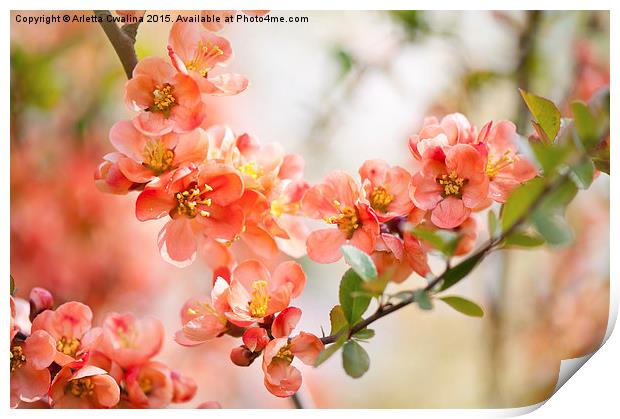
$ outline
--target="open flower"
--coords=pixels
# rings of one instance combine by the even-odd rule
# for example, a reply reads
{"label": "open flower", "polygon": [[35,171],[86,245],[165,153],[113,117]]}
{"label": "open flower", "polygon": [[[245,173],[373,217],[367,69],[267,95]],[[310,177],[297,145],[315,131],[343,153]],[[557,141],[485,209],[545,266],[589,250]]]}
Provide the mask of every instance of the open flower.
{"label": "open flower", "polygon": [[476,128],[472,126],[465,116],[459,113],[454,113],[444,116],[440,121],[435,117],[426,117],[420,132],[409,137],[409,148],[413,156],[418,160],[422,160],[423,156],[429,148],[440,147],[448,145],[475,143],[477,139],[476,134]]}
{"label": "open flower", "polygon": [[211,294],[211,300],[193,298],[187,301],[182,308],[180,313],[183,326],[181,330],[177,331],[175,335],[175,341],[180,344],[186,346],[192,346],[197,345],[214,338],[226,332],[228,323],[225,313],[231,309],[228,303],[229,284],[222,278],[217,278],[213,286]]}
{"label": "open flower", "polygon": [[368,204],[360,200],[360,191],[354,180],[347,173],[340,171],[335,171],[326,176],[324,182],[309,189],[302,200],[302,209],[310,217],[324,220],[328,224],[334,225],[338,228],[323,229],[312,232],[307,238],[307,253],[310,258],[319,263],[334,263],[342,257],[340,247],[344,244],[348,243],[370,254],[374,248],[379,232],[379,224],[374,211]]}
{"label": "open flower", "polygon": [[164,364],[157,362],[149,362],[139,367],[133,367],[126,373],[125,378],[126,388],[129,401],[134,407],[143,408],[161,408],[167,406],[173,400],[174,386],[170,371]]}
{"label": "open flower", "polygon": [[155,318],[149,317],[138,319],[131,313],[122,314],[114,313],[109,313],[104,320],[102,328],[103,333],[101,345],[102,352],[114,362],[123,368],[127,368],[138,365],[142,365],[159,352],[163,343],[163,337],[164,331],[161,322]]}
{"label": "open flower", "polygon": [[203,95],[235,95],[246,89],[248,81],[244,76],[233,73],[227,73],[215,76],[210,74],[215,67],[225,65],[232,55],[232,50],[229,42],[224,38],[216,35],[202,28],[199,23],[175,22],[170,30],[168,51],[173,63],[179,72],[190,75],[198,84],[200,91]]}
{"label": "open flower", "polygon": [[190,400],[195,396],[197,389],[197,385],[194,379],[190,377],[181,374],[174,370],[170,372],[170,376],[173,384],[173,395],[172,402],[177,403],[181,403],[186,402]]}
{"label": "open flower", "polygon": [[102,369],[98,367],[90,365],[82,366],[79,363],[69,364],[63,367],[53,380],[49,394],[51,406],[57,408],[109,408],[114,406],[119,403],[120,397],[120,390],[116,381]]}
{"label": "open flower", "polygon": [[37,400],[47,394],[51,379],[48,367],[54,360],[56,352],[55,342],[49,334],[41,330],[33,332],[24,342],[12,342],[10,350],[10,392],[11,408],[17,407],[20,401],[32,402]]}
{"label": "open flower", "polygon": [[505,202],[508,197],[514,189],[522,183],[534,178],[538,172],[535,166],[522,155],[518,153],[516,142],[517,137],[516,126],[511,121],[500,121],[491,127],[487,134],[480,141],[486,145],[487,157],[487,161],[485,171],[489,179],[489,198],[501,203]]}
{"label": "open flower", "polygon": [[114,152],[106,154],[103,158],[103,160],[97,168],[94,174],[95,185],[100,191],[108,193],[123,195],[128,193],[130,189],[134,186],[134,182],[128,179],[120,169],[119,164],[119,160],[125,157],[122,153]]}
{"label": "open flower", "polygon": [[81,303],[72,301],[61,305],[54,311],[50,310],[46,310],[37,316],[32,323],[32,333],[41,330],[46,332],[51,336],[55,343],[56,351],[54,357],[54,361],[61,366],[71,363],[78,359],[87,352],[93,346],[97,344],[101,335],[101,328],[95,328],[91,329],[92,317],[92,312],[89,307]]}
{"label": "open flower", "polygon": [[159,136],[147,136],[138,131],[130,121],[119,121],[111,129],[109,135],[111,142],[117,150],[123,154],[118,160],[118,168],[129,181],[137,183],[147,183],[155,177],[178,167],[183,163],[188,162],[200,163],[205,159],[208,148],[207,139],[201,135],[201,130],[197,129],[186,134],[169,133]]}
{"label": "open flower", "polygon": [[205,106],[201,99],[199,87],[191,76],[179,72],[170,64],[160,58],[148,57],[139,62],[134,69],[132,78],[127,82],[125,90],[125,100],[128,107],[138,113],[133,119],[134,126],[143,133],[149,135],[162,135],[172,131],[179,133],[192,131],[201,124],[205,116]]}
{"label": "open flower", "polygon": [[160,177],[145,187],[138,197],[136,203],[136,217],[142,221],[157,219],[167,215],[172,218],[161,230],[158,241],[160,250],[165,260],[181,267],[191,264],[195,258],[198,239],[205,235],[214,239],[233,240],[242,229],[244,221],[243,209],[234,204],[243,194],[243,182],[237,171],[227,165],[212,163],[199,165],[189,164]]}
{"label": "open flower", "polygon": [[411,175],[404,169],[398,166],[391,167],[388,163],[382,160],[377,159],[365,161],[359,171],[366,198],[377,216],[379,221],[387,221],[397,216],[402,216],[408,214],[413,208],[413,203],[409,196],[408,189],[411,179]]}
{"label": "open flower", "polygon": [[274,339],[264,348],[262,368],[265,375],[264,383],[268,391],[278,397],[289,397],[298,391],[302,382],[301,372],[291,364],[295,358],[299,358],[305,365],[314,365],[317,357],[325,347],[319,338],[310,333],[302,332],[291,338],[288,338],[301,317],[301,310],[295,307],[289,307],[277,316],[272,327],[272,332]]}
{"label": "open flower", "polygon": [[455,228],[465,221],[472,211],[485,201],[488,191],[488,179],[485,173],[485,158],[473,146],[466,144],[458,144],[440,149],[429,149],[424,154],[420,171],[413,177],[410,189],[411,197],[415,204],[420,208],[431,211],[431,222],[441,228]]}
{"label": "open flower", "polygon": [[256,322],[262,322],[264,318],[283,310],[289,305],[291,299],[300,295],[305,285],[306,279],[305,274],[299,264],[292,261],[286,261],[277,266],[272,275],[263,264],[256,260],[248,260],[241,263],[233,270],[228,298],[228,302],[230,306],[230,311],[226,312],[226,316],[230,322],[242,327],[248,326]]}

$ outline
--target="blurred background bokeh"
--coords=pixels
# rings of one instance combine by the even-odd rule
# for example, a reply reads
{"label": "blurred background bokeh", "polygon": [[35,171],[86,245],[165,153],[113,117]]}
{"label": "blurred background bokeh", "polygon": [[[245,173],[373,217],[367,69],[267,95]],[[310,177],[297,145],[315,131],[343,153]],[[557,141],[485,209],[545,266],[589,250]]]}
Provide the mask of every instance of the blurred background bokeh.
{"label": "blurred background bokeh", "polygon": [[[569,99],[586,99],[609,82],[609,12],[458,12],[362,12],[272,12],[282,16],[308,16],[309,23],[231,24],[220,33],[231,40],[235,56],[229,70],[247,75],[251,85],[242,95],[211,99],[207,124],[224,123],[305,156],[307,181],[316,183],[333,168],[355,173],[364,160],[378,157],[409,168],[413,163],[407,149],[407,136],[419,128],[425,115],[463,112],[479,127],[488,120],[509,119],[517,122],[522,134],[529,133],[528,116],[517,91],[517,86],[555,100],[566,113]],[[224,407],[289,407],[289,402],[272,397],[263,386],[259,362],[246,369],[233,366],[228,359],[234,340],[227,337],[193,348],[180,347],[171,340],[180,323],[178,312],[186,298],[209,290],[211,274],[201,261],[181,270],[162,261],[155,242],[160,222],[140,223],[133,214],[134,196],[113,196],[97,191],[92,177],[102,155],[113,150],[106,135],[113,122],[131,116],[123,103],[124,71],[99,25],[87,23],[28,25],[11,22],[11,269],[19,297],[26,297],[32,286],[43,286],[53,291],[57,301],[78,300],[91,305],[98,323],[110,310],[155,315],[165,324],[166,342],[160,358],[171,367],[194,377],[200,386],[196,398],[182,407],[195,407],[200,401],[217,400]],[[581,192],[567,212],[576,239],[569,248],[502,252],[494,254],[453,291],[480,303],[486,313],[483,319],[465,317],[440,305],[429,313],[410,307],[376,323],[376,337],[367,345],[372,369],[359,381],[346,377],[335,356],[317,370],[305,367],[302,399],[312,406],[364,408],[507,407],[523,406],[546,399],[554,389],[561,359],[578,357],[598,348],[607,326],[609,295],[609,179],[602,173],[587,192]],[[345,264],[319,265],[303,259],[309,286],[296,304],[304,310],[301,328],[317,334],[328,325],[328,311],[337,301],[337,287]],[[141,24],[136,45],[139,57],[164,56],[169,24]],[[423,280],[411,278],[401,286],[411,288]],[[32,17],[40,12],[12,12]]]}

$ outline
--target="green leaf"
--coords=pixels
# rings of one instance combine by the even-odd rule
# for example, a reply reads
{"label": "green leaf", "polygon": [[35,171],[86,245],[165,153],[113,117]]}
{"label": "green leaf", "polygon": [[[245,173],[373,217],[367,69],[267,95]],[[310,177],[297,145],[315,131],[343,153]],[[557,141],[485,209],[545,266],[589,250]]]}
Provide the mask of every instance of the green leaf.
{"label": "green leaf", "polygon": [[449,288],[457,283],[471,272],[475,268],[482,258],[483,253],[473,255],[450,269],[444,274],[442,283],[439,290],[443,291]]}
{"label": "green leaf", "polygon": [[532,216],[533,223],[537,230],[541,235],[550,245],[559,246],[570,244],[573,240],[573,234],[571,228],[560,214],[553,214],[537,211]]}
{"label": "green leaf", "polygon": [[345,260],[351,267],[362,279],[367,280],[375,279],[377,276],[377,270],[370,256],[366,253],[354,246],[348,245],[340,246]]}
{"label": "green leaf", "polygon": [[524,232],[514,232],[504,239],[504,248],[509,247],[524,247],[528,248],[535,247],[542,245],[546,242],[542,237]]}
{"label": "green leaf", "polygon": [[334,335],[348,325],[347,320],[340,305],[337,305],[332,308],[329,315],[331,328],[330,331],[330,335]]}
{"label": "green leaf", "polygon": [[10,295],[14,295],[15,289],[15,283],[14,279],[11,274],[10,277]]}
{"label": "green leaf", "polygon": [[488,214],[487,215],[487,221],[489,233],[491,238],[495,237],[498,227],[498,219],[496,214],[493,210],[489,210]]}
{"label": "green leaf", "polygon": [[318,367],[328,359],[340,349],[348,339],[347,333],[341,335],[337,341],[332,344],[327,346],[317,357],[314,364],[314,367]]}
{"label": "green leaf", "polygon": [[515,222],[516,222],[527,213],[533,203],[543,191],[544,187],[543,179],[539,178],[535,178],[515,189],[510,197],[504,205],[502,211],[502,230],[506,231],[512,227]]}
{"label": "green leaf", "polygon": [[468,316],[477,317],[482,317],[484,313],[483,309],[475,303],[462,297],[456,296],[443,296],[445,297],[440,297],[440,299],[457,311]]}
{"label": "green leaf", "polygon": [[549,145],[541,143],[532,143],[531,146],[534,155],[546,174],[550,174],[554,172],[556,168],[566,161],[567,158],[571,151],[571,148],[566,146],[560,146],[559,144]]}
{"label": "green leaf", "polygon": [[536,210],[537,212],[554,213],[559,213],[563,214],[566,208],[576,195],[578,191],[577,187],[571,179],[565,179],[560,186],[547,193],[545,197],[544,197]]}
{"label": "green leaf", "polygon": [[580,189],[585,189],[589,188],[592,183],[594,179],[594,174],[595,170],[594,163],[589,158],[586,162],[572,168],[572,172],[574,176],[574,180]]}
{"label": "green leaf", "polygon": [[354,378],[358,378],[364,375],[369,370],[370,360],[368,354],[360,344],[355,341],[349,341],[344,345],[343,352],[343,367],[348,375]]}
{"label": "green leaf", "polygon": [[422,310],[432,310],[433,306],[431,301],[426,291],[422,290],[418,290],[414,292],[414,297],[415,301]]}
{"label": "green leaf", "polygon": [[340,304],[344,315],[350,325],[354,325],[359,320],[370,304],[371,297],[363,293],[363,284],[364,282],[360,277],[353,269],[348,269],[343,276],[340,284],[339,295]]}
{"label": "green leaf", "polygon": [[460,238],[458,233],[450,231],[438,229],[433,229],[423,226],[417,226],[412,231],[413,235],[424,241],[442,253],[447,256],[451,256],[457,248]]}
{"label": "green leaf", "polygon": [[544,135],[543,141],[549,143],[553,143],[560,129],[561,113],[555,104],[550,100],[519,89],[521,95],[534,118],[536,123],[535,127],[539,133]]}
{"label": "green leaf", "polygon": [[598,144],[600,135],[597,126],[597,122],[594,116],[586,104],[580,101],[571,102],[570,108],[574,118],[575,127],[579,138],[579,141],[585,150],[589,152],[595,148]]}
{"label": "green leaf", "polygon": [[357,339],[366,340],[373,338],[375,335],[375,331],[372,329],[365,328],[354,334],[353,337]]}

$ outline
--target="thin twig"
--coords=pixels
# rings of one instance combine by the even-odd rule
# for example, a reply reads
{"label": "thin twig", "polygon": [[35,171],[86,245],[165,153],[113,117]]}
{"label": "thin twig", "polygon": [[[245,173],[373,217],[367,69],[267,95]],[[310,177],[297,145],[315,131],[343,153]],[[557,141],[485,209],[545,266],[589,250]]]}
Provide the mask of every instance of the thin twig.
{"label": "thin twig", "polygon": [[304,409],[304,407],[297,393],[294,393],[290,398],[293,404],[295,409]]}
{"label": "thin twig", "polygon": [[125,71],[127,78],[131,80],[133,71],[138,62],[136,52],[134,47],[139,23],[127,24],[120,28],[113,20],[110,11],[106,10],[94,10],[95,15],[100,18],[100,24],[111,43],[121,62]]}

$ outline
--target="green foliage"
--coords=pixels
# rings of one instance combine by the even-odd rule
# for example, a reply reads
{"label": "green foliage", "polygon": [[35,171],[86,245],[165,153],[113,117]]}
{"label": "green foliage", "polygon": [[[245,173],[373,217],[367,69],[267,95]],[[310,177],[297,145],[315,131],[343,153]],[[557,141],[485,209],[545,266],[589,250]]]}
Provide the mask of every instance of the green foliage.
{"label": "green foliage", "polygon": [[418,290],[413,293],[413,296],[415,301],[422,310],[432,310],[433,306],[431,301],[426,291],[424,290]]}
{"label": "green foliage", "polygon": [[571,102],[570,108],[574,118],[574,122],[580,145],[584,148],[585,151],[589,152],[595,149],[602,134],[600,127],[591,111],[585,103],[580,101]]}
{"label": "green foliage", "polygon": [[523,217],[526,216],[531,206],[543,191],[544,187],[544,181],[540,178],[535,178],[515,189],[504,205],[502,211],[502,229],[504,232],[508,230],[518,221]]}
{"label": "green foliage", "polygon": [[483,309],[475,303],[469,300],[462,297],[456,296],[444,296],[439,298],[441,300],[457,311],[468,316],[475,317],[482,317],[484,313]]}
{"label": "green foliage", "polygon": [[397,22],[401,24],[411,38],[415,38],[421,34],[428,32],[429,28],[424,18],[423,11],[411,10],[393,10],[389,12],[391,17]]}
{"label": "green foliage", "polygon": [[14,279],[11,274],[10,277],[10,294],[13,295],[14,295],[15,291],[15,283]]}
{"label": "green foliage", "polygon": [[375,335],[375,330],[366,328],[361,330],[353,335],[354,338],[360,340],[368,340],[374,337]]}
{"label": "green foliage", "polygon": [[314,367],[318,367],[333,355],[347,342],[348,338],[347,334],[343,333],[336,342],[332,344],[327,346],[317,357],[314,364]]}
{"label": "green foliage", "polygon": [[363,292],[363,280],[353,269],[349,269],[345,273],[342,278],[339,291],[339,299],[343,314],[349,325],[353,325],[361,319],[361,317],[368,307],[372,298]]}
{"label": "green foliage", "polygon": [[413,228],[412,232],[415,236],[424,241],[442,253],[447,256],[452,256],[458,245],[460,238],[458,233],[450,231],[437,229],[431,229],[422,225]]}
{"label": "green foliage", "polygon": [[569,244],[573,241],[573,234],[571,228],[560,214],[538,211],[533,214],[532,219],[535,227],[548,244],[556,246],[561,246]]}
{"label": "green foliage", "polygon": [[546,176],[547,175],[553,174],[560,165],[564,163],[572,151],[572,148],[567,146],[561,146],[557,144],[551,145],[540,143],[534,143],[530,145],[533,151]]}
{"label": "green foliage", "polygon": [[343,350],[343,366],[346,373],[353,378],[358,378],[364,375],[368,371],[370,364],[370,360],[368,354],[360,344],[352,340],[345,343]]}
{"label": "green foliage", "polygon": [[341,46],[336,46],[333,50],[333,55],[338,65],[340,73],[339,77],[342,78],[346,76],[353,68],[355,64],[355,60],[351,53]]}
{"label": "green foliage", "polygon": [[572,168],[573,178],[574,181],[580,189],[585,189],[589,188],[592,183],[594,179],[595,166],[592,160],[588,159],[585,162]]}
{"label": "green foliage", "polygon": [[545,240],[541,237],[537,235],[519,231],[517,231],[512,233],[506,237],[503,243],[503,248],[518,247],[530,248],[539,246],[544,244]]}
{"label": "green foliage", "polygon": [[498,224],[499,222],[496,214],[493,210],[489,210],[489,211],[487,215],[487,224],[489,232],[490,237],[493,238],[497,234],[498,230]]}
{"label": "green foliage", "polygon": [[522,97],[535,120],[531,122],[544,143],[550,144],[554,142],[560,129],[561,121],[561,113],[555,104],[550,100],[519,89]]}
{"label": "green foliage", "polygon": [[332,308],[329,314],[330,320],[330,335],[333,335],[339,332],[344,328],[348,326],[348,323],[341,306],[337,305]]}
{"label": "green foliage", "polygon": [[439,290],[443,291],[449,288],[457,283],[470,273],[477,265],[483,257],[483,253],[478,253],[480,254],[475,254],[451,268],[444,274],[442,283]]}
{"label": "green foliage", "polygon": [[374,263],[368,254],[354,246],[348,245],[344,245],[340,247],[345,260],[360,277],[365,280],[371,280],[377,278],[377,270]]}

